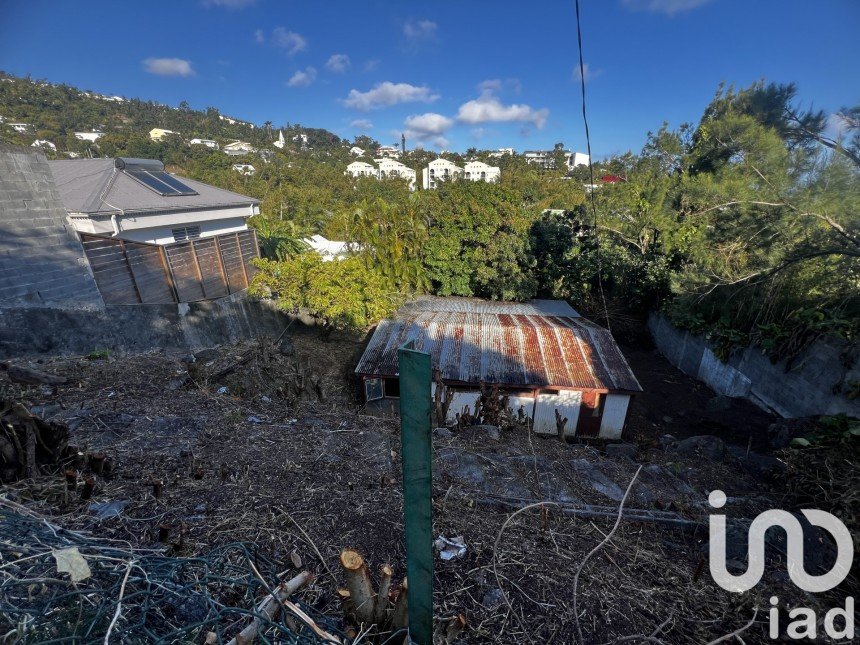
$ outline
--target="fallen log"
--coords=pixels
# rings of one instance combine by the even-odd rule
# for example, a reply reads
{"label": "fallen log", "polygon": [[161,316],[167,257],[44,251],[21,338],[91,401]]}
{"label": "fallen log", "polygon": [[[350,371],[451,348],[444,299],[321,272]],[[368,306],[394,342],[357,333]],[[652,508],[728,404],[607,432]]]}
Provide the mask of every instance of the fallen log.
{"label": "fallen log", "polygon": [[51,385],[62,385],[68,382],[67,378],[27,367],[4,362],[0,364],[0,368],[6,371],[12,381],[17,383],[29,385],[38,385],[42,384]]}
{"label": "fallen log", "polygon": [[[269,621],[273,620],[277,617],[283,602],[300,588],[310,583],[314,577],[312,573],[305,571],[286,582],[279,585],[275,590],[274,596],[270,594],[256,606],[255,613]],[[257,617],[235,637],[229,641],[227,645],[246,645],[254,641],[263,623],[263,618]]]}

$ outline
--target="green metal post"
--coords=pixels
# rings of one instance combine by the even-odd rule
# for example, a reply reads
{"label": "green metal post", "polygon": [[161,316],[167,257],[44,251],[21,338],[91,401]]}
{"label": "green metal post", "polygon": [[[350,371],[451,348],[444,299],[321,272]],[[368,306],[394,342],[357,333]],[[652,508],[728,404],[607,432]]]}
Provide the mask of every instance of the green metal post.
{"label": "green metal post", "polygon": [[418,645],[432,645],[432,592],[433,570],[432,535],[432,462],[431,439],[431,359],[429,354],[413,350],[409,343],[398,350],[400,390],[401,440],[404,500],[405,532],[407,561],[409,633],[412,641]]}

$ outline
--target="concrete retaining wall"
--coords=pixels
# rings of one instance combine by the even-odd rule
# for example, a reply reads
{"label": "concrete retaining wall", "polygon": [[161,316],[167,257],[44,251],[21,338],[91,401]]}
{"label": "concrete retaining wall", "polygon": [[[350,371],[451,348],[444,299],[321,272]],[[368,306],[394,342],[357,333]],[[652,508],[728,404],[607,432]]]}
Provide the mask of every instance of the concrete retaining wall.
{"label": "concrete retaining wall", "polygon": [[0,302],[5,306],[60,306],[68,308],[101,308],[103,304],[80,243],[66,220],[66,214],[44,154],[33,149],[0,144]]}
{"label": "concrete retaining wall", "polygon": [[791,368],[786,370],[786,362],[773,363],[754,346],[735,352],[725,364],[716,357],[704,338],[674,328],[664,316],[652,313],[648,321],[648,327],[659,351],[674,365],[687,374],[704,382],[718,394],[746,398],[766,409],[788,418],[842,413],[860,418],[860,397],[850,401],[845,395],[852,383],[860,383],[860,350],[837,340],[819,340],[794,361]]}
{"label": "concrete retaining wall", "polygon": [[100,310],[78,310],[44,307],[0,308],[0,359],[30,355],[86,354],[96,350],[108,349],[116,353],[133,353],[161,349],[192,349],[264,335],[278,337],[291,318],[276,310],[271,302],[250,300],[243,292],[217,300],[175,304],[145,305],[109,305]]}

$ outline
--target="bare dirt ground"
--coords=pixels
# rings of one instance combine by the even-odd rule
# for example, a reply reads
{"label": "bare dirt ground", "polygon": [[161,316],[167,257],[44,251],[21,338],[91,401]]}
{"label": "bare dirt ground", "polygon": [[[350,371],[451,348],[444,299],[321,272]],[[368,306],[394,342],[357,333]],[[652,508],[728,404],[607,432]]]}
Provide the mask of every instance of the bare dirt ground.
{"label": "bare dirt ground", "polygon": [[[789,601],[795,595],[784,574],[770,573],[758,594],[732,595],[715,586],[707,570],[707,492],[718,487],[737,500],[732,512],[751,517],[778,498],[758,464],[749,464],[737,455],[762,448],[770,417],[747,403],[733,402],[727,410],[707,411],[713,394],[649,350],[625,349],[645,392],[633,404],[626,438],[640,446],[634,459],[606,457],[603,444],[564,444],[555,438],[537,437],[524,428],[503,432],[499,441],[475,430],[458,431],[434,438],[434,533],[465,538],[465,556],[435,565],[435,612],[438,622],[462,613],[469,623],[457,643],[572,643],[581,630],[583,643],[604,643],[635,635],[631,642],[706,643],[745,626],[759,612],[743,636],[744,642],[767,642],[764,622],[770,594]],[[128,542],[137,547],[158,547],[159,526],[168,526],[172,542],[184,526],[182,546],[169,547],[175,555],[193,555],[230,542],[250,541],[295,574],[294,553],[319,576],[303,597],[319,611],[336,618],[343,614],[335,592],[343,583],[337,556],[347,546],[362,552],[374,572],[383,563],[393,564],[396,579],[404,575],[399,429],[395,420],[369,417],[357,405],[347,376],[363,346],[361,338],[336,338],[324,344],[310,332],[291,335],[296,356],[249,361],[213,383],[205,380],[217,367],[238,362],[254,344],[221,348],[203,357],[214,365],[196,373],[198,381],[178,387],[188,365],[180,355],[154,354],[93,360],[58,358],[33,366],[70,378],[70,385],[51,388],[2,383],[4,398],[18,400],[64,418],[72,428],[70,442],[84,451],[104,451],[115,467],[109,477],[97,477],[94,497],[87,502],[67,490],[61,474],[7,485],[4,494],[62,526]],[[718,458],[666,451],[659,438],[669,432],[678,438],[717,433],[736,447]],[[622,521],[616,534],[582,569],[575,591],[575,577],[584,557],[610,533],[625,488],[642,465],[625,508],[680,520],[676,522]],[[297,364],[310,379],[300,397],[279,379]],[[125,501],[120,514],[100,521],[88,507],[93,502]],[[514,510],[537,501],[549,501],[545,509]],[[607,514],[577,515],[571,509],[587,507]],[[152,480],[164,481],[162,496],[154,498]]]}

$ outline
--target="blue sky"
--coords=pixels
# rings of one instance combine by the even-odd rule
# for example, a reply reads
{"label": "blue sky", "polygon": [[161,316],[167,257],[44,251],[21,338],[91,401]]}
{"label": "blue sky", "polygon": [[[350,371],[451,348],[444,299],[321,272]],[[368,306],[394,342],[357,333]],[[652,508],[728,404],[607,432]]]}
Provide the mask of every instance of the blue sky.
{"label": "blue sky", "polygon": [[[216,107],[226,114],[256,122],[293,123],[326,128],[347,139],[363,133],[390,144],[406,130],[410,145],[451,149],[512,147],[518,150],[548,147],[559,141],[578,151],[586,148],[581,115],[573,0],[396,2],[392,1],[207,0],[128,2],[0,0],[0,69],[105,93],[150,99],[172,105],[186,99],[194,108]],[[860,38],[860,2],[849,0],[816,2],[784,0],[581,0],[589,114],[594,156],[640,150],[646,134],[667,120],[671,125],[698,120],[721,80],[743,87],[759,79],[798,83],[802,103],[831,112],[860,100]]]}

